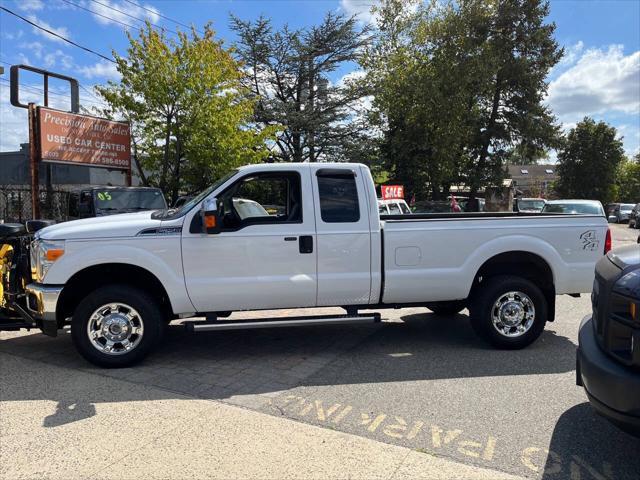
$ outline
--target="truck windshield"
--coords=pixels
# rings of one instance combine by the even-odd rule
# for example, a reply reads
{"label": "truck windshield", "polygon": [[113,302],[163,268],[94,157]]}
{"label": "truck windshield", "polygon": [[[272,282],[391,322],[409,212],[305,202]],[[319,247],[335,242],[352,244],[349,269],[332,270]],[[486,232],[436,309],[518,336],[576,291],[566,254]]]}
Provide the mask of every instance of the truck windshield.
{"label": "truck windshield", "polygon": [[107,189],[103,190],[97,190],[94,197],[95,205],[97,211],[121,211],[144,210],[153,210],[166,208],[166,202],[160,190],[116,189]]}
{"label": "truck windshield", "polygon": [[180,217],[190,211],[194,206],[198,204],[214,191],[238,173],[238,170],[232,170],[231,172],[214,182],[211,186],[207,188],[178,208],[166,210],[165,212],[156,212],[152,218],[167,219],[171,219]]}

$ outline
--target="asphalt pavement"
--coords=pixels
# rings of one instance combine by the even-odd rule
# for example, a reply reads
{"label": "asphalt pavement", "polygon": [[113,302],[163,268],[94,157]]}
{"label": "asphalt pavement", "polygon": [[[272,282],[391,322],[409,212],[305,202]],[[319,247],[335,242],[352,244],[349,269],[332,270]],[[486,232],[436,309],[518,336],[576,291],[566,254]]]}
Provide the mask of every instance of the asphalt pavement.
{"label": "asphalt pavement", "polygon": [[[179,326],[173,326],[160,350],[134,369],[102,370],[90,366],[77,355],[67,334],[55,339],[32,333],[1,333],[0,351],[52,366],[103,376],[118,389],[119,401],[127,401],[126,382],[159,389],[168,398],[176,396],[219,401],[280,417],[395,445],[445,459],[532,478],[613,480],[640,478],[640,441],[616,429],[593,412],[581,387],[575,386],[575,353],[579,322],[591,312],[588,294],[580,298],[558,297],[556,321],[548,324],[539,341],[521,351],[497,351],[484,344],[472,333],[466,312],[450,317],[438,317],[424,308],[380,311],[384,321],[380,324],[186,334]],[[45,419],[53,426],[69,420],[64,399],[45,390],[11,400],[28,402],[41,397],[59,403],[59,412]],[[95,406],[111,400],[98,393],[82,399],[71,421],[82,421],[96,416]],[[614,247],[635,242],[639,232],[624,225],[612,225]],[[37,444],[33,443],[33,454],[37,455]]]}

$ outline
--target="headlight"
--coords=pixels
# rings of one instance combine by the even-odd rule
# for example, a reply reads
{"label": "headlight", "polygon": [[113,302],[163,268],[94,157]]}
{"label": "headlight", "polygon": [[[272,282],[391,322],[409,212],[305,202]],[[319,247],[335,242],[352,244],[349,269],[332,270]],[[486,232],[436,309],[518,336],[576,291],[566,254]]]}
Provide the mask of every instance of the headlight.
{"label": "headlight", "polygon": [[31,243],[31,267],[33,279],[38,282],[42,282],[52,264],[64,254],[65,248],[64,241],[52,241],[37,239]]}

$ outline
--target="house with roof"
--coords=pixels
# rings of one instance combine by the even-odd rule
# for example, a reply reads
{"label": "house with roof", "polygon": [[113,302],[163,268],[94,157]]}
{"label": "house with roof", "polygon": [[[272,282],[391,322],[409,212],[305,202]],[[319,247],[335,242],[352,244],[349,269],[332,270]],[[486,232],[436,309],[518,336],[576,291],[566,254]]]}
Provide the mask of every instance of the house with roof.
{"label": "house with roof", "polygon": [[536,197],[549,198],[554,195],[553,184],[558,178],[556,171],[556,165],[552,164],[534,164],[530,165],[508,165],[508,175],[512,180],[518,196],[521,197]]}

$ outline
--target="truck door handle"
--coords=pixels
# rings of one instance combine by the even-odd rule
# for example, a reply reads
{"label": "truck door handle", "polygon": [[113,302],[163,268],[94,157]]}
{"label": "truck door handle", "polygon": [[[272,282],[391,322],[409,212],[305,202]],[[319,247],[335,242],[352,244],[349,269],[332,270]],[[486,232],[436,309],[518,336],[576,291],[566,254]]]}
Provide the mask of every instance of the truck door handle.
{"label": "truck door handle", "polygon": [[297,237],[291,236],[289,237],[284,237],[284,241],[293,241],[297,240]]}
{"label": "truck door handle", "polygon": [[301,254],[305,254],[312,253],[313,251],[313,237],[311,236],[300,236],[299,239],[299,250]]}

